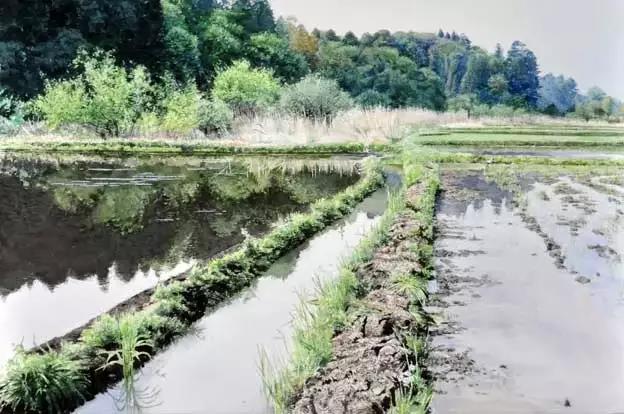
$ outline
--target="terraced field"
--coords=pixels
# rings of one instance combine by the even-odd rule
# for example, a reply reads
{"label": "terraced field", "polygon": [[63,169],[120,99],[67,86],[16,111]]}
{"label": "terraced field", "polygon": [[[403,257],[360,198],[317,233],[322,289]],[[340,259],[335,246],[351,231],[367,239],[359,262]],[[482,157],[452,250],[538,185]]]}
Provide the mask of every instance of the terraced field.
{"label": "terraced field", "polygon": [[[392,145],[374,148],[362,146],[245,149],[246,156],[234,154],[212,158],[205,154],[232,151],[218,148],[142,145],[55,143],[47,154],[45,143],[22,145],[7,143],[0,167],[0,296],[0,320],[5,328],[0,344],[2,413],[38,412],[29,406],[8,403],[12,393],[24,392],[19,379],[39,368],[71,389],[48,412],[107,413],[123,412],[298,413],[343,413],[622,412],[624,377],[624,263],[624,129],[614,126],[506,126],[422,131]],[[52,396],[51,384],[29,391]]]}

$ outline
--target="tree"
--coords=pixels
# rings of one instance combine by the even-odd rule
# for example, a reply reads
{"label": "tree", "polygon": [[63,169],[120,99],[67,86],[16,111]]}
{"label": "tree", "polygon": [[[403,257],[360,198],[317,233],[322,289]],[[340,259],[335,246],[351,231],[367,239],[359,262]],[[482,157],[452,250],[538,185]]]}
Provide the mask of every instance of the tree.
{"label": "tree", "polygon": [[30,97],[38,93],[43,87],[43,78],[55,78],[66,75],[79,49],[87,46],[98,47],[115,52],[115,57],[120,61],[143,64],[156,73],[160,71],[164,54],[163,31],[164,20],[160,0],[57,0],[53,1],[31,0],[10,0],[0,2],[0,83],[14,94],[24,97]]}
{"label": "tree", "polygon": [[317,62],[317,55],[319,48],[319,39],[316,35],[309,33],[303,25],[296,23],[296,20],[290,20],[288,23],[288,33],[290,45],[293,50],[305,56],[309,64],[314,67]]}
{"label": "tree", "polygon": [[505,74],[508,84],[509,92],[513,101],[531,107],[536,107],[539,95],[539,72],[536,58],[533,52],[526,47],[526,45],[519,41],[514,41],[507,55],[505,63]]}
{"label": "tree", "polygon": [[81,53],[74,63],[80,69],[81,75],[74,79],[47,83],[44,93],[35,100],[33,105],[51,127],[75,123],[92,126],[101,135],[117,135],[130,132],[141,115],[151,106],[155,92],[145,68],[139,66],[130,71],[116,65],[112,56],[99,51],[93,58]]}
{"label": "tree", "polygon": [[487,103],[495,103],[489,85],[489,81],[493,74],[493,70],[490,57],[483,50],[476,50],[470,54],[465,75],[463,77],[460,90],[462,94],[473,94],[480,102]]}
{"label": "tree", "polygon": [[164,39],[166,54],[165,64],[167,71],[173,74],[178,79],[185,81],[194,80],[199,73],[200,63],[199,43],[196,35],[192,33],[187,23],[183,10],[176,3],[166,0],[162,2],[163,7],[165,32]]}
{"label": "tree", "polygon": [[447,105],[450,111],[466,111],[468,118],[470,118],[473,110],[475,106],[478,102],[477,96],[473,94],[463,94],[455,97],[449,98]]}
{"label": "tree", "polygon": [[324,32],[322,36],[323,40],[330,41],[340,41],[340,39],[339,37],[333,29],[327,30],[329,31]]}
{"label": "tree", "polygon": [[301,54],[291,49],[287,40],[282,38],[275,34],[265,32],[253,35],[250,40],[246,55],[250,62],[255,66],[273,70],[276,76],[289,83],[300,79],[309,72],[309,67],[305,57]]}
{"label": "tree", "polygon": [[467,68],[469,53],[466,46],[458,42],[444,40],[433,45],[429,51],[430,59],[430,68],[443,80],[445,87],[445,93],[449,96],[453,96],[460,93],[461,83]]}
{"label": "tree", "polygon": [[214,81],[214,86],[212,92],[213,99],[222,101],[226,103],[238,114],[251,115],[267,107],[272,104],[277,100],[280,89],[280,85],[275,79],[271,71],[264,69],[253,69],[247,61],[236,61],[230,67],[218,73]]}
{"label": "tree", "polygon": [[269,0],[235,0],[232,5],[231,9],[239,15],[239,22],[243,27],[247,35],[250,35],[261,32],[269,31],[271,32],[275,30],[276,25],[272,9],[268,1]]}
{"label": "tree", "polygon": [[496,97],[497,101],[501,101],[503,96],[508,95],[508,82],[503,74],[495,74],[490,77],[488,81],[488,87],[490,92],[492,96]]}
{"label": "tree", "polygon": [[500,43],[497,43],[496,46],[495,50],[494,55],[497,59],[504,60],[505,57],[503,48],[502,47]]}
{"label": "tree", "polygon": [[444,38],[445,35],[444,34],[443,30],[441,29],[440,28],[437,34],[438,38]]}
{"label": "tree", "polygon": [[351,97],[340,88],[335,80],[324,79],[315,75],[310,75],[305,78],[296,84],[290,86],[283,91],[280,101],[280,105],[285,112],[309,118],[315,120],[330,123],[335,117],[340,112],[350,108],[353,104]]}
{"label": "tree", "polygon": [[359,40],[357,36],[351,31],[348,31],[345,35],[342,40],[344,44],[355,46],[359,45]]}
{"label": "tree", "polygon": [[200,40],[200,53],[203,70],[207,78],[212,78],[211,73],[219,68],[225,67],[243,56],[245,28],[237,21],[239,16],[234,11],[219,9],[213,12],[208,19],[200,24],[198,36]]}
{"label": "tree", "polygon": [[[540,83],[539,96],[537,106],[540,110],[544,110],[554,105],[558,114],[564,114],[574,108],[578,92],[577,85],[574,79],[565,77],[561,75],[555,76],[549,73],[540,79]],[[552,107],[549,111],[552,112]]]}

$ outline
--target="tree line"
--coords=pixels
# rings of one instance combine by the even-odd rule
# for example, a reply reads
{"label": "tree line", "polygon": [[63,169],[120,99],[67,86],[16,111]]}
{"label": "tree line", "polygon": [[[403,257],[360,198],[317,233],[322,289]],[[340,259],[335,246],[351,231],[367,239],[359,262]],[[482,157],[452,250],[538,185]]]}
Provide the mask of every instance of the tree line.
{"label": "tree line", "polygon": [[250,68],[268,71],[282,85],[293,84],[310,75],[335,81],[358,105],[393,107],[412,106],[440,110],[482,111],[486,108],[501,107],[559,115],[573,113],[586,119],[621,115],[621,103],[596,87],[581,96],[574,79],[548,74],[541,76],[536,56],[524,43],[515,40],[506,53],[500,45],[491,53],[473,44],[466,35],[446,32],[428,33],[379,31],[356,36],[352,31],[340,36],[334,31],[308,30],[293,19],[276,18],[267,0],[4,0],[0,6],[0,87],[14,100],[0,100],[0,116],[11,112],[11,103],[33,98],[44,92],[49,81],[84,76],[85,65],[75,63],[78,56],[109,56],[115,64],[128,71],[144,68],[149,76],[160,83],[188,85],[210,94],[220,72],[244,61]]}

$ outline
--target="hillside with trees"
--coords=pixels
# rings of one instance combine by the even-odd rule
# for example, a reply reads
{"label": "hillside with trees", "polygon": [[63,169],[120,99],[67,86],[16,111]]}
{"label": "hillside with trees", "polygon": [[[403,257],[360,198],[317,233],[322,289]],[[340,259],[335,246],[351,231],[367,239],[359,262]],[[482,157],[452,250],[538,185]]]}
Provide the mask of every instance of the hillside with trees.
{"label": "hillside with trees", "polygon": [[[622,103],[596,88],[580,95],[575,80],[561,75],[541,74],[536,55],[521,41],[514,41],[506,52],[499,44],[493,54],[476,45],[465,35],[441,30],[437,33],[391,32],[384,30],[359,36],[350,31],[342,36],[333,31],[309,30],[292,19],[276,18],[267,0],[5,0],[0,6],[0,87],[3,92],[0,113],[10,125],[29,119],[42,119],[52,126],[70,123],[92,125],[106,134],[121,134],[130,129],[114,124],[139,125],[148,130],[169,125],[174,130],[193,128],[216,129],[226,127],[230,117],[277,105],[282,90],[306,78],[308,86],[299,89],[300,93],[322,93],[329,83],[312,81],[327,78],[350,96],[352,104],[364,107],[416,107],[437,110],[464,110],[474,114],[495,113],[539,112],[555,116],[573,115],[583,119],[622,117]],[[105,118],[123,117],[113,120],[93,120],[93,113],[106,112],[99,107],[105,101],[124,110],[125,114],[110,113]],[[75,103],[75,108],[61,113],[54,109],[58,100]],[[257,89],[248,84],[260,72],[263,80]],[[219,76],[229,77],[228,91],[221,90]],[[176,108],[183,103],[195,113],[189,115]],[[181,126],[171,120],[182,117]]]}

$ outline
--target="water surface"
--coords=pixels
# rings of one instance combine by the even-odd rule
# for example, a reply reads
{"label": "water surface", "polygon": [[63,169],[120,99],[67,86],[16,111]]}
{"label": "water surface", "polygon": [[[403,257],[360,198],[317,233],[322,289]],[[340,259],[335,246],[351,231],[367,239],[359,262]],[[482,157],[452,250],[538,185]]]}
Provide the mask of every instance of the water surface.
{"label": "water surface", "polygon": [[184,337],[156,357],[142,369],[136,385],[137,397],[144,407],[134,411],[123,408],[124,395],[119,387],[99,396],[75,412],[82,414],[93,414],[123,412],[138,412],[147,414],[174,413],[255,414],[273,412],[264,397],[259,367],[260,349],[264,349],[272,361],[286,360],[292,332],[292,315],[301,299],[315,294],[315,287],[319,280],[328,280],[337,276],[340,262],[349,255],[384,212],[387,199],[385,190],[380,190],[361,204],[350,216],[318,235],[274,264],[253,286],[195,324],[195,334]]}
{"label": "water surface", "polygon": [[33,157],[4,154],[0,158],[0,322],[0,365],[10,357],[16,344],[22,344],[27,348],[64,334],[138,293],[154,286],[161,280],[182,274],[190,269],[195,262],[202,261],[238,244],[250,235],[260,235],[268,231],[273,223],[291,213],[306,210],[312,201],[335,194],[358,180],[357,164],[354,159],[204,158],[121,159]]}
{"label": "water surface", "polygon": [[[556,413],[624,413],[624,269],[621,258],[624,251],[624,215],[621,209],[622,200],[606,191],[605,187],[591,186],[592,180],[562,171],[558,174],[540,175],[528,174],[520,178],[515,191],[505,190],[480,172],[446,172],[444,182],[446,191],[441,197],[437,218],[440,231],[436,245],[437,292],[431,310],[437,313],[442,322],[433,332],[431,365],[436,377],[433,409],[434,413]],[[619,182],[621,175],[602,178],[602,182]]]}

